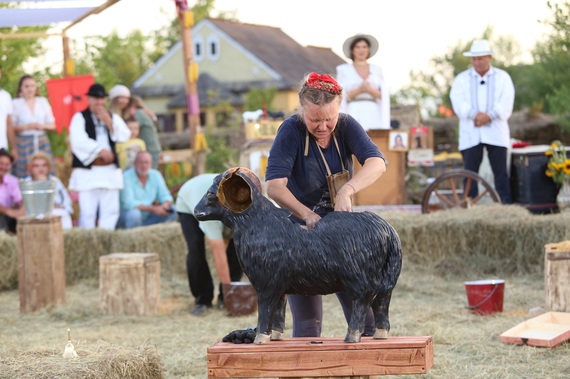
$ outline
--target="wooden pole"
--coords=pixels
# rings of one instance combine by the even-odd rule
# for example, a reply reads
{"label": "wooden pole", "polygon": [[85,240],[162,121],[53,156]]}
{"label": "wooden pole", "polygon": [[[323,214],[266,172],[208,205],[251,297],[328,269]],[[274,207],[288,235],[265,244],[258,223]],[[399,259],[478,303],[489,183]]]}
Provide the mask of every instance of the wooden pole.
{"label": "wooden pole", "polygon": [[[177,9],[181,33],[181,39],[183,50],[183,63],[185,78],[185,90],[189,129],[190,149],[194,150],[196,142],[196,134],[201,130],[200,121],[200,109],[197,83],[198,79],[198,66],[193,58],[191,30],[194,24],[193,12],[188,7],[186,0],[175,0]],[[198,153],[194,157],[195,170],[196,174],[202,174],[205,170],[205,160],[201,159],[197,159]]]}

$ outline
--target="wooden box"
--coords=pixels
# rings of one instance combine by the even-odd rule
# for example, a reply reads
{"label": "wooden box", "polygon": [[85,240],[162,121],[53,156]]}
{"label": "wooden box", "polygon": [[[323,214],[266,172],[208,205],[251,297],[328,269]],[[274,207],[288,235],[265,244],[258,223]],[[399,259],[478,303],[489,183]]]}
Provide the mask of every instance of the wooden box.
{"label": "wooden box", "polygon": [[20,312],[24,313],[40,309],[50,304],[60,304],[65,303],[65,268],[64,247],[61,217],[57,216],[47,216],[42,218],[28,217],[19,218],[17,225],[18,257],[18,266],[19,272],[18,276],[20,303]]}
{"label": "wooden box", "polygon": [[556,312],[549,312],[539,316],[528,320],[506,331],[499,336],[499,340],[504,343],[523,345],[527,345],[543,347],[552,347],[570,339],[570,313]]}
{"label": "wooden box", "polygon": [[114,314],[137,315],[152,315],[157,313],[160,299],[160,262],[158,254],[152,253],[114,253],[100,257],[100,305],[102,310],[107,313]]}
{"label": "wooden box", "polygon": [[271,341],[266,344],[236,344],[219,342],[207,350],[208,378],[319,377],[351,377],[375,375],[424,374],[433,366],[433,346],[431,337],[421,337],[391,337],[385,340],[375,340],[371,337],[363,337],[361,343],[345,343],[342,338],[286,338],[281,341]]}
{"label": "wooden box", "polygon": [[545,294],[546,308],[551,311],[566,312],[570,312],[570,241],[564,241],[559,243],[545,244]]}
{"label": "wooden box", "polygon": [[[395,205],[404,204],[406,200],[405,181],[405,172],[406,152],[389,150],[389,136],[390,130],[369,130],[367,133],[383,154],[387,162],[387,171],[375,182],[355,195],[354,201],[354,205]],[[361,167],[358,161],[354,158],[354,172],[356,173]]]}

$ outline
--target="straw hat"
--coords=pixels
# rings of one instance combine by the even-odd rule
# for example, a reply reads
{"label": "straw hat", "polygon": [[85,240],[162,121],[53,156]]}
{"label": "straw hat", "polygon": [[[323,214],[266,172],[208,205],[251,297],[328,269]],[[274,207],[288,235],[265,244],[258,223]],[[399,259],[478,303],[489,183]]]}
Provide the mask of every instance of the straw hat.
{"label": "straw hat", "polygon": [[371,35],[365,34],[357,34],[351,37],[350,37],[344,42],[343,47],[343,51],[346,57],[352,60],[352,55],[351,46],[353,42],[358,39],[365,39],[369,42],[370,56],[371,58],[378,50],[379,44],[376,38]]}
{"label": "straw hat", "polygon": [[474,40],[471,46],[471,47],[470,51],[466,52],[463,53],[464,56],[473,57],[477,57],[484,56],[493,55],[493,50],[492,50],[488,41],[484,39],[480,40]]}
{"label": "straw hat", "polygon": [[109,92],[109,96],[111,100],[112,100],[117,97],[130,97],[131,94],[129,89],[126,86],[119,84],[111,88]]}

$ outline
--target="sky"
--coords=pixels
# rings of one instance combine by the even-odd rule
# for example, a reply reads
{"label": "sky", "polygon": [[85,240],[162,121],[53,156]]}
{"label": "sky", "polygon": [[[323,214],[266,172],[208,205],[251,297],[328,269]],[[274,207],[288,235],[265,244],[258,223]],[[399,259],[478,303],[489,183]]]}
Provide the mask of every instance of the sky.
{"label": "sky", "polygon": [[[401,0],[384,1],[362,0],[215,0],[215,10],[230,12],[241,22],[278,27],[303,46],[313,46],[328,47],[343,58],[342,45],[347,38],[358,33],[371,34],[377,38],[380,46],[378,53],[369,61],[381,66],[391,91],[395,91],[408,84],[410,70],[428,70],[431,57],[443,55],[459,42],[465,43],[481,36],[487,26],[493,27],[495,36],[512,36],[521,46],[523,54],[520,59],[528,62],[530,58],[529,52],[537,41],[543,40],[548,28],[538,21],[550,19],[552,15],[546,0]],[[69,30],[68,35],[72,38],[108,31],[115,29],[121,34],[133,29],[155,30],[169,23],[176,15],[175,0],[121,0],[98,15],[91,16]],[[189,0],[188,4],[191,8],[195,2]],[[554,4],[565,0],[552,0]]]}

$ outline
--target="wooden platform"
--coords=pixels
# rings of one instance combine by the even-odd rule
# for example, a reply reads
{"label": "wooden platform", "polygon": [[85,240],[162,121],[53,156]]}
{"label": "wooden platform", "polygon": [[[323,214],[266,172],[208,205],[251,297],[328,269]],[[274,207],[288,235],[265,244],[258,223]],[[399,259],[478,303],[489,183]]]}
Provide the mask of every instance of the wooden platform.
{"label": "wooden platform", "polygon": [[286,377],[364,377],[374,375],[425,374],[433,365],[433,345],[431,336],[415,336],[411,337],[391,337],[385,340],[375,340],[371,337],[363,337],[361,343],[345,343],[342,338],[286,338],[281,341],[272,341],[266,344],[236,344],[220,342],[211,347],[207,351],[209,378],[263,378]]}

